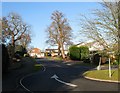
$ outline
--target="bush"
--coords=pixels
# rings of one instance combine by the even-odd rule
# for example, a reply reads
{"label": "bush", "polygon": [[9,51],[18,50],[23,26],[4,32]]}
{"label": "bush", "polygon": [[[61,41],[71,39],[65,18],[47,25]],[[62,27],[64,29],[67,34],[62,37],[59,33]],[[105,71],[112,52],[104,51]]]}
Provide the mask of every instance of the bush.
{"label": "bush", "polygon": [[51,53],[47,52],[45,54],[46,57],[50,57],[51,55]]}
{"label": "bush", "polygon": [[19,55],[19,56],[23,57],[24,53],[21,51],[17,51],[16,50],[15,55]]}
{"label": "bush", "polygon": [[25,53],[26,55],[27,53],[26,47],[25,49],[22,45],[16,45],[15,48],[15,52],[21,56],[23,57]]}
{"label": "bush", "polygon": [[86,46],[81,46],[79,47],[80,55],[80,59],[83,60],[88,59],[89,55],[89,48]]}
{"label": "bush", "polygon": [[90,63],[90,59],[88,58],[87,58],[82,61],[85,63]]}
{"label": "bush", "polygon": [[71,46],[69,49],[69,55],[72,60],[80,60],[80,53],[79,48],[75,46]]}
{"label": "bush", "polygon": [[97,64],[98,66],[99,62],[101,56],[98,54],[95,54],[93,57],[93,62],[96,66]]}
{"label": "bush", "polygon": [[30,55],[28,54],[24,54],[24,57],[30,57]]}
{"label": "bush", "polygon": [[79,47],[75,46],[71,46],[69,49],[69,55],[72,60],[83,60],[88,59],[89,53],[89,48],[86,46],[81,46]]}
{"label": "bush", "polygon": [[120,64],[119,61],[115,60],[113,63],[113,65],[119,65]]}

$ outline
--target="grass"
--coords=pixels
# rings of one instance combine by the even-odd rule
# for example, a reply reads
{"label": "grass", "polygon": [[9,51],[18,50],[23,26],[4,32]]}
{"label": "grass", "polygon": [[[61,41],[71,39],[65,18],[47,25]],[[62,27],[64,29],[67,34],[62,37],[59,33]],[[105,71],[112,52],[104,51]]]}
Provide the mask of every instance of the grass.
{"label": "grass", "polygon": [[35,72],[40,70],[41,68],[42,70],[42,65],[40,64],[36,64],[36,62],[35,58],[29,57],[26,57],[22,58],[23,63],[24,62],[28,62],[33,61],[34,63],[34,70]]}
{"label": "grass", "polygon": [[41,69],[42,67],[42,65],[40,64],[35,64],[34,66],[34,70],[37,71]]}
{"label": "grass", "polygon": [[51,60],[54,60],[60,61],[64,60],[60,57],[45,57]]}
{"label": "grass", "polygon": [[[109,71],[107,70],[100,70],[88,71],[83,74],[85,76],[92,78],[100,79],[107,80],[111,80],[118,81],[118,72],[120,75],[120,68],[119,70],[117,69],[115,70],[111,70],[112,74],[112,76],[113,77],[109,78],[109,73],[108,75]],[[119,79],[119,81],[120,81],[120,80]]]}

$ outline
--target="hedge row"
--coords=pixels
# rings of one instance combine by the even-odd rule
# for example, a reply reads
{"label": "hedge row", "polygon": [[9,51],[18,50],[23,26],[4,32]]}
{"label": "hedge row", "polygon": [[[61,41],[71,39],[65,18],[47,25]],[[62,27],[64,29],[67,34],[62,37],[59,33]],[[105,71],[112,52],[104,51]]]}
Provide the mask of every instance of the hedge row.
{"label": "hedge row", "polygon": [[83,60],[87,58],[88,58],[89,54],[89,48],[86,46],[82,46],[78,47],[76,46],[71,46],[69,49],[69,55],[72,60]]}

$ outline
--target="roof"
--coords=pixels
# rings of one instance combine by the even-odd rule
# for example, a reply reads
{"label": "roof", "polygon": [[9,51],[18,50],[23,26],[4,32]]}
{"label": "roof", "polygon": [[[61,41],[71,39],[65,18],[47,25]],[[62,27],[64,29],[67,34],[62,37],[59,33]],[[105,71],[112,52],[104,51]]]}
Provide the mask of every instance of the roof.
{"label": "roof", "polygon": [[103,50],[103,46],[101,45],[97,42],[95,41],[91,41],[93,42],[82,42],[78,44],[75,45],[78,46],[88,46],[90,51],[97,50]]}
{"label": "roof", "polygon": [[97,42],[93,41],[91,42],[83,42],[76,44],[77,46],[80,45],[80,46],[85,45],[89,46]]}
{"label": "roof", "polygon": [[40,53],[41,52],[39,48],[33,48],[30,53]]}
{"label": "roof", "polygon": [[[44,51],[55,52],[53,53],[58,53],[58,49],[47,49]],[[63,51],[67,51],[69,50],[65,50]]]}

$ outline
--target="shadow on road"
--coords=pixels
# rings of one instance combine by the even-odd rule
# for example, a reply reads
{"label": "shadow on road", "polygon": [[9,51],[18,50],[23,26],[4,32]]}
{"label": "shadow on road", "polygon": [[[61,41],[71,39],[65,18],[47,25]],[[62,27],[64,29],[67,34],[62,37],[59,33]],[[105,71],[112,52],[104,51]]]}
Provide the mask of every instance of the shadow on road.
{"label": "shadow on road", "polygon": [[[69,63],[69,64],[71,63],[72,65],[67,65],[68,63],[65,63],[59,61],[44,59],[36,59],[39,61],[36,63],[41,64],[43,64],[45,66],[46,70],[45,72],[39,71],[34,75],[25,79],[23,83],[24,85],[32,91],[36,92],[37,91],[44,91],[57,92],[61,91],[64,92],[68,93],[66,92],[77,91],[110,91],[108,90],[113,91],[117,91],[118,89],[118,85],[116,84],[108,83],[93,81],[85,79],[82,75],[83,73],[96,67],[94,66],[88,66],[78,65],[72,64],[72,62]],[[64,81],[64,82],[74,84],[78,86],[76,87],[72,87],[68,85],[66,85],[57,81],[53,78],[52,79],[50,78],[54,75],[57,75],[59,80]]]}

